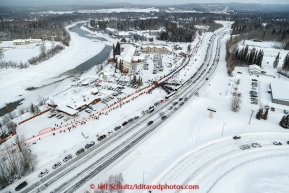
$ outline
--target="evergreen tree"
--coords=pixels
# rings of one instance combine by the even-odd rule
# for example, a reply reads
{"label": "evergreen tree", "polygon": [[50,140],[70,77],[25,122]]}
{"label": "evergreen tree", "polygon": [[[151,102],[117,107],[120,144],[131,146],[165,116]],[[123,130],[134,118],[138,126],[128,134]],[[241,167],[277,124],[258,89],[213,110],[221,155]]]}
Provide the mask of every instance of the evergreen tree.
{"label": "evergreen tree", "polygon": [[136,84],[137,82],[136,74],[135,76],[134,74],[132,84]]}
{"label": "evergreen tree", "polygon": [[115,58],[116,52],[115,47],[113,43],[113,49],[112,47],[113,53],[113,58],[115,61]]}
{"label": "evergreen tree", "polygon": [[286,71],[289,71],[289,54],[288,52],[283,61],[282,69]]}
{"label": "evergreen tree", "polygon": [[248,50],[248,45],[247,45],[244,50],[242,54],[242,61],[244,61],[245,62],[247,58]]}
{"label": "evergreen tree", "polygon": [[253,59],[252,64],[256,64],[257,62],[257,57],[259,52],[257,51],[256,51]]}
{"label": "evergreen tree", "polygon": [[116,55],[120,55],[120,51],[121,51],[120,47],[120,43],[118,42],[117,41],[116,48]]}
{"label": "evergreen tree", "polygon": [[253,64],[253,62],[255,54],[255,47],[250,53],[248,61],[249,64]]}
{"label": "evergreen tree", "polygon": [[268,116],[268,108],[266,108],[265,112],[262,116],[263,119],[266,120],[267,120]]}
{"label": "evergreen tree", "polygon": [[279,52],[276,57],[274,62],[273,63],[273,67],[274,69],[277,68],[277,67],[279,63],[280,52]]}
{"label": "evergreen tree", "polygon": [[279,123],[280,126],[286,129],[289,128],[289,115],[286,116],[284,115]]}
{"label": "evergreen tree", "polygon": [[262,63],[263,57],[264,54],[262,50],[260,50],[257,57],[256,61],[256,65],[260,66],[261,67],[262,67]]}
{"label": "evergreen tree", "polygon": [[256,117],[259,121],[262,117],[263,111],[262,107],[261,110],[260,108],[257,114],[256,113]]}

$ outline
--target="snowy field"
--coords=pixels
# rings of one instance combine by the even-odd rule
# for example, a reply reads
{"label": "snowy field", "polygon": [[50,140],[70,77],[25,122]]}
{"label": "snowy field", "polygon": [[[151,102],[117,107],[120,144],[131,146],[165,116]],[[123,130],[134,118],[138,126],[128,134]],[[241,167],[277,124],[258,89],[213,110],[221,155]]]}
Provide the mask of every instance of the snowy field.
{"label": "snowy field", "polygon": [[[241,151],[238,147],[245,142],[250,143],[260,140],[266,147],[250,151],[255,155],[249,158],[271,154],[288,152],[288,147],[285,143],[289,132],[278,125],[283,113],[284,106],[271,103],[270,96],[267,91],[270,81],[277,79],[267,76],[249,76],[248,67],[240,67],[235,69],[236,76],[228,78],[225,60],[225,42],[231,35],[226,35],[221,40],[221,48],[220,61],[214,75],[199,92],[199,96],[195,96],[188,100],[180,109],[161,124],[156,130],[104,170],[81,187],[79,191],[89,190],[90,184],[99,184],[107,180],[110,175],[122,173],[124,177],[124,182],[128,184],[137,184],[141,183],[152,184],[159,182],[164,183],[183,184],[193,171],[184,167],[186,163],[178,161],[191,152],[196,152],[210,142],[225,142],[223,151],[219,151],[217,144],[211,152],[207,152],[193,157],[200,164],[226,152],[237,151],[239,155],[245,155],[239,160],[232,160],[226,162],[227,157],[221,157],[223,164],[215,164],[216,173],[211,177],[209,172],[204,177],[206,182],[196,181],[207,185],[213,183],[221,173],[235,166],[246,157],[248,151]],[[124,121],[135,116],[141,116],[141,112],[156,101],[163,99],[166,95],[163,90],[156,89],[150,94],[145,94],[130,103],[125,104],[122,108],[110,112],[108,116],[103,115],[99,120],[88,121],[76,129],[63,133],[58,133],[54,136],[50,135],[44,136],[41,140],[35,139],[38,143],[30,147],[39,157],[39,163],[36,173],[50,165],[70,152],[75,152],[78,148],[82,147],[89,141],[96,141],[96,134],[100,135],[106,133]],[[264,190],[277,190],[272,192],[281,192],[288,189],[288,171],[285,167],[289,157],[277,157],[249,163],[229,173],[217,183],[212,192],[228,192],[232,193],[251,192],[264,192]],[[65,67],[74,65],[97,51],[89,48],[96,45],[100,47],[104,45],[90,41],[71,32],[73,46],[65,49],[58,60],[63,59],[65,51],[72,49],[66,54],[70,58],[62,62]],[[249,93],[252,78],[257,78],[260,83],[260,97],[263,105],[267,105],[276,107],[276,112],[269,111],[268,120],[257,120],[254,113],[250,125],[249,123],[252,108],[256,112],[260,106],[250,103]],[[63,121],[55,118],[47,119],[47,113],[19,126],[17,132],[28,138],[39,133],[42,129],[52,127],[56,124],[63,125]],[[209,40],[213,33],[203,33],[199,50],[192,58],[189,65],[176,76],[175,80],[179,81],[187,76],[194,74],[201,65],[205,56]],[[144,81],[156,79],[160,76],[168,73],[182,62],[171,55],[163,55],[164,72],[154,75],[152,73],[153,67],[152,54],[148,59],[149,71],[142,70],[141,63],[136,68],[138,73],[142,74]],[[280,51],[270,48],[266,48],[267,44],[262,45],[258,41],[258,46],[263,47],[265,55],[263,61],[263,65],[268,74],[276,75],[276,71],[271,67],[276,55]],[[232,93],[232,85],[237,79],[241,79],[237,91],[242,93],[242,99],[241,110],[237,113],[233,113],[230,108]],[[56,88],[51,88],[51,92],[47,92],[45,96],[50,96],[60,93],[60,98],[70,91],[71,80],[65,80]],[[37,81],[32,79],[30,84],[24,82],[30,79],[22,74],[25,87],[42,83],[54,74],[53,70],[55,66],[51,68],[45,67],[52,73],[48,75],[38,69],[42,76]],[[96,77],[95,69],[91,69],[80,77],[81,80]],[[20,93],[19,84],[16,80],[3,89],[15,87],[14,93]],[[272,145],[273,138],[281,138],[284,145],[280,148]],[[248,136],[242,141],[235,142],[231,137],[235,135]],[[172,168],[178,164],[184,169],[183,173],[175,172]],[[108,65],[103,71],[108,74],[114,71],[113,66]],[[213,118],[209,118],[208,107],[216,109]],[[175,60],[179,61],[171,68],[166,68],[166,64]],[[95,108],[99,111],[105,108],[105,104],[96,104]],[[81,112],[78,121],[87,118],[88,114]],[[131,88],[124,88],[125,94],[136,92]],[[119,86],[113,83],[104,82],[101,86]],[[89,138],[85,139],[81,134],[82,130],[89,134]],[[104,95],[111,94],[106,90],[101,88],[100,92]],[[198,38],[192,43],[192,47],[198,45]],[[52,59],[46,62],[50,65],[55,65]],[[4,76],[6,86],[9,73]],[[129,80],[130,76],[123,76],[123,80]],[[258,133],[265,133],[265,137],[258,136]],[[282,51],[281,55],[282,59],[286,53]],[[77,53],[82,53],[78,61]],[[14,96],[9,89],[10,97]],[[35,177],[35,173],[27,178]],[[59,69],[56,73],[64,72]],[[203,188],[195,192],[202,192]],[[228,25],[227,21],[221,24]],[[243,73],[237,75],[236,71]],[[39,71],[33,71],[30,75]],[[190,164],[194,170],[194,164]],[[269,167],[273,163],[275,167]],[[215,44],[213,50],[217,49]],[[287,79],[280,77],[283,81]],[[166,180],[162,181],[164,175]],[[256,153],[260,150],[260,155]],[[132,192],[128,190],[124,192]]]}
{"label": "snowy field", "polygon": [[[34,43],[35,44],[23,45],[19,45],[15,46],[13,43],[13,41],[4,41],[0,44],[0,48],[3,48],[4,50],[4,57],[2,60],[6,62],[13,61],[18,63],[23,62],[21,63],[29,62],[27,61],[33,57],[38,56],[40,53],[40,47]],[[52,45],[53,43],[54,45],[55,46],[61,44],[58,42],[44,41],[44,44],[47,50],[51,49]],[[4,69],[0,69],[0,74],[1,72],[2,71],[7,71]]]}
{"label": "snowy field", "polygon": [[[74,68],[97,54],[104,48],[105,44],[103,43],[90,41],[89,39],[81,37],[75,33],[70,32],[71,38],[70,46],[65,48],[60,54],[58,54],[52,58],[35,66],[30,65],[29,68],[20,70],[16,69],[8,69],[0,72],[0,78],[1,82],[0,87],[0,107],[3,107],[5,103],[13,102],[30,95],[29,91],[25,90],[30,87],[37,87],[49,84],[63,78],[58,78],[57,76],[69,70]],[[15,54],[16,55],[22,58],[20,59],[28,58],[39,53],[39,49],[35,48],[32,53],[28,48],[29,56],[24,55],[26,49],[15,49],[11,50],[11,57],[8,50],[7,56],[4,51],[5,61],[7,57],[7,60],[15,58]],[[23,101],[24,107],[32,103],[30,102],[35,102],[35,96],[34,98]],[[33,95],[42,95],[53,90],[43,91],[40,92]],[[73,25],[65,27],[68,29]]]}
{"label": "snowy field", "polygon": [[[142,9],[140,8],[122,8],[108,9],[104,9],[86,10],[79,10],[75,12],[82,13],[112,13],[129,12],[142,12],[146,13],[153,12],[160,12],[158,11],[160,10],[153,7],[151,8]],[[43,14],[71,14],[75,11],[48,11],[46,12],[40,12]]]}
{"label": "snowy field", "polygon": [[[281,111],[269,112],[268,120],[257,120],[254,113],[250,126],[248,125],[252,109],[258,110],[258,107],[249,103],[245,99],[249,91],[251,79],[257,77],[249,77],[248,68],[243,68],[241,76],[240,74],[241,81],[240,88],[242,92],[244,100],[241,106],[241,111],[237,113],[233,113],[230,109],[230,101],[231,95],[228,83],[233,82],[234,77],[228,77],[226,70],[224,57],[226,52],[221,51],[220,63],[214,77],[199,93],[199,97],[189,100],[183,108],[171,117],[152,134],[135,148],[125,155],[122,160],[113,164],[111,168],[107,168],[100,174],[86,184],[83,188],[88,190],[91,183],[96,184],[103,182],[112,174],[122,173],[124,175],[125,183],[132,184],[145,182],[145,184],[153,184],[159,175],[173,164],[176,160],[187,152],[193,150],[210,141],[226,137],[230,138],[237,134],[261,132],[269,132],[288,133],[288,131],[281,128],[278,124],[283,115]],[[208,106],[217,109],[213,119],[209,118]],[[222,41],[222,46],[221,50],[225,50],[225,42],[230,36],[225,36]],[[242,169],[247,173],[251,171],[248,166]],[[264,57],[263,63],[267,63],[271,59]],[[272,77],[260,77],[270,81]],[[279,169],[284,167],[284,165],[280,165]],[[236,68],[236,72],[242,69]],[[269,103],[269,97],[265,100]],[[223,184],[222,190],[225,189]],[[279,106],[274,104],[275,107]]]}

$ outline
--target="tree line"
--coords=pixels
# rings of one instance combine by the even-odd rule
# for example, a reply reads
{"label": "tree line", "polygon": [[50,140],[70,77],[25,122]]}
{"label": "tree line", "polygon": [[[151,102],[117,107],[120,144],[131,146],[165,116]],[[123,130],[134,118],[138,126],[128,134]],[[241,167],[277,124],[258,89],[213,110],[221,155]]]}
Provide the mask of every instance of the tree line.
{"label": "tree line", "polygon": [[1,190],[10,184],[12,184],[14,180],[20,179],[25,176],[34,171],[37,164],[37,158],[25,143],[25,141],[24,137],[19,137],[17,134],[14,141],[8,148],[7,143],[1,145],[0,151],[1,149],[0,174],[0,184]]}

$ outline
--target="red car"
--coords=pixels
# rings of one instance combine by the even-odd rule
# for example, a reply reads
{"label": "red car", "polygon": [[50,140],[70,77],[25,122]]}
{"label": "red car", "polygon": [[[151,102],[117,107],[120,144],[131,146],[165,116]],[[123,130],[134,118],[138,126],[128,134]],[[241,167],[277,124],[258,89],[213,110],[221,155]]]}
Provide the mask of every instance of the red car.
{"label": "red car", "polygon": [[183,99],[184,98],[179,98],[179,101],[182,101]]}

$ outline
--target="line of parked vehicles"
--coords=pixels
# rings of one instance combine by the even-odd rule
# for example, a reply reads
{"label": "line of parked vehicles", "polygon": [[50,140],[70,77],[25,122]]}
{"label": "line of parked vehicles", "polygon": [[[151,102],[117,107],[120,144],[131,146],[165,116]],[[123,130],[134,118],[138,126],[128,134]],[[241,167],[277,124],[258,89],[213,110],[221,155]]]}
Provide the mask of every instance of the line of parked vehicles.
{"label": "line of parked vehicles", "polygon": [[[96,142],[92,141],[90,142],[85,145],[85,149],[84,149],[84,148],[79,149],[76,153],[76,156],[78,156],[84,152],[86,151],[84,150],[87,149],[88,149],[96,144],[94,143]],[[15,188],[15,191],[18,191],[22,189],[28,185],[29,184],[25,181],[21,183]],[[40,178],[48,174],[49,172],[49,170],[47,169],[45,169],[39,173],[38,177],[40,177]],[[74,157],[70,154],[66,155],[63,159],[63,162],[66,162],[73,158]],[[55,163],[52,167],[52,169],[56,169],[60,167],[62,164],[62,162],[59,162]]]}
{"label": "line of parked vehicles", "polygon": [[258,94],[256,90],[257,90],[258,84],[257,80],[256,79],[252,79],[252,84],[251,82],[252,87],[250,93],[251,100],[251,104],[256,104],[257,106],[258,102]]}
{"label": "line of parked vehicles", "polygon": [[[241,145],[240,148],[240,149],[244,150],[249,149],[252,147],[253,148],[258,148],[262,147],[259,143],[255,142],[250,145],[248,144]],[[279,141],[275,141],[274,140],[273,145],[281,145],[283,144]],[[241,139],[241,136],[234,136],[233,139],[236,140]],[[288,146],[289,145],[289,141],[287,141]]]}

